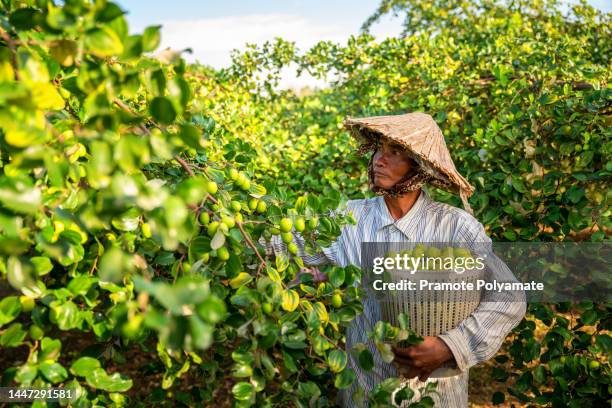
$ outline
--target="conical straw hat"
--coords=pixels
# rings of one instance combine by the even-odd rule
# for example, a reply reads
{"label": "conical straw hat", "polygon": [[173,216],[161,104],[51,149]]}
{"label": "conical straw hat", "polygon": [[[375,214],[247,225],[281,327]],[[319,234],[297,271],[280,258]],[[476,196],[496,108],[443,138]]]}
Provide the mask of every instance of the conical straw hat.
{"label": "conical straw hat", "polygon": [[354,137],[365,143],[370,142],[373,134],[379,134],[405,147],[412,157],[422,168],[433,176],[432,184],[451,192],[459,194],[465,209],[469,212],[473,213],[467,201],[474,191],[474,187],[457,171],[447,147],[441,130],[431,115],[421,112],[413,112],[407,114],[378,116],[359,118],[348,118],[343,121],[344,125]]}

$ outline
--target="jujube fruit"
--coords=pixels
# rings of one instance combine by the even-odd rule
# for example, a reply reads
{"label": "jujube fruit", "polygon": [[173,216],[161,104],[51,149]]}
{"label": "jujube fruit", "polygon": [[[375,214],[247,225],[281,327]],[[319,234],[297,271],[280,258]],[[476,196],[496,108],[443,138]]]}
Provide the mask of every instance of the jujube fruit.
{"label": "jujube fruit", "polygon": [[283,218],[282,220],[281,218],[279,225],[281,232],[290,232],[293,226],[293,223],[291,219],[289,218]]}
{"label": "jujube fruit", "polygon": [[217,249],[217,256],[220,260],[225,261],[226,261],[229,259],[230,255],[228,249],[224,247],[222,247]]}
{"label": "jujube fruit", "polygon": [[216,183],[213,181],[208,181],[206,184],[206,189],[209,194],[216,194],[218,190],[218,188],[217,183]]}
{"label": "jujube fruit", "polygon": [[305,221],[304,219],[300,217],[301,218],[297,218],[295,222],[295,227],[296,231],[301,232],[305,230]]}

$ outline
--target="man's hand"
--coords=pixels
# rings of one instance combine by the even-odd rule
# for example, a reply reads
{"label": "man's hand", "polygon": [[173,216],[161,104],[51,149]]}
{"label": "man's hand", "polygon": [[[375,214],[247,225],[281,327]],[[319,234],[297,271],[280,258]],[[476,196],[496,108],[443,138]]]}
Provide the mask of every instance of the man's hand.
{"label": "man's hand", "polygon": [[441,366],[445,362],[454,358],[453,354],[444,341],[437,337],[433,336],[425,336],[423,342],[417,345],[411,346],[407,348],[397,348],[392,345],[392,350],[395,355],[394,361],[400,365],[409,367],[406,377],[410,378],[418,376],[420,381],[424,382],[434,370]]}
{"label": "man's hand", "polygon": [[295,279],[289,283],[289,287],[297,285],[301,282],[300,280],[300,276],[306,274],[311,274],[313,277],[313,282],[316,283],[328,281],[328,276],[324,273],[320,271],[317,267],[308,267],[304,268],[301,268],[297,275]]}

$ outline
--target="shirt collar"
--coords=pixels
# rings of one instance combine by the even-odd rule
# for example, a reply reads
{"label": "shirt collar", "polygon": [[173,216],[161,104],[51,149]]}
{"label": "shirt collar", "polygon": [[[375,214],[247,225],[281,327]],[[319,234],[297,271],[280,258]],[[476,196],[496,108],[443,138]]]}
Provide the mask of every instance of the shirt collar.
{"label": "shirt collar", "polygon": [[393,225],[405,234],[409,231],[409,226],[418,219],[420,214],[427,206],[431,199],[428,192],[425,189],[421,188],[421,193],[411,208],[403,217],[398,220],[394,220],[388,209],[383,196],[377,196],[378,204],[378,210],[381,221],[380,228],[388,227],[388,226]]}

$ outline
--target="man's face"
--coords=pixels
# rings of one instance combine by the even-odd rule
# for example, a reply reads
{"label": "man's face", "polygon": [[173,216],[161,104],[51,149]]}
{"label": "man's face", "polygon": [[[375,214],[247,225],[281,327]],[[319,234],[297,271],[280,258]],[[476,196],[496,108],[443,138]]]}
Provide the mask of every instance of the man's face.
{"label": "man's face", "polygon": [[390,142],[386,139],[382,139],[381,143],[374,155],[373,160],[374,184],[379,187],[386,189],[390,188],[398,182],[409,172],[416,168],[417,163],[411,159],[406,151],[401,145]]}

